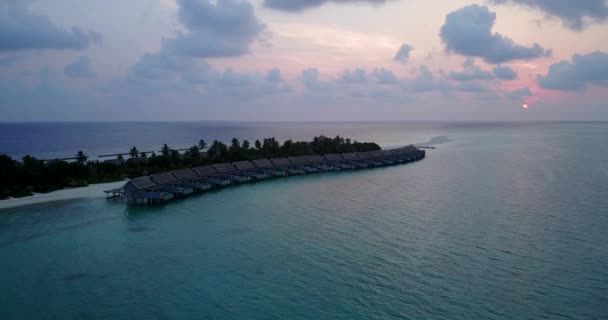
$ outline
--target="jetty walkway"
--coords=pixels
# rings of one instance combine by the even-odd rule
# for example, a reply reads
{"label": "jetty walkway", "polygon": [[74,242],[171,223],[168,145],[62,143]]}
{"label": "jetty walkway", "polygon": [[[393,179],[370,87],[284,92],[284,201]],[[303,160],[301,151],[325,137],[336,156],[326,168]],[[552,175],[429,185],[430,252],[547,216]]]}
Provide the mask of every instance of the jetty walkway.
{"label": "jetty walkway", "polygon": [[397,149],[338,154],[312,155],[266,159],[260,159],[252,161],[241,161],[233,163],[223,163],[154,174],[130,179],[123,187],[104,191],[108,199],[112,198],[125,199],[128,204],[162,204],[174,199],[183,198],[192,194],[249,182],[298,175],[332,171],[353,170],[402,164],[420,160],[425,158],[425,151],[411,145]]}

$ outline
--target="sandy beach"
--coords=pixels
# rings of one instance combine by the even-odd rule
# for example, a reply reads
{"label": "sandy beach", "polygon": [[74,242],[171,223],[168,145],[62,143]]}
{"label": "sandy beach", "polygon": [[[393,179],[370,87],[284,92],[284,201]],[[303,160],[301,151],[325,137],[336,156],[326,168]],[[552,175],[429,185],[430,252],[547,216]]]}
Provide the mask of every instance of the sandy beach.
{"label": "sandy beach", "polygon": [[102,192],[105,190],[120,187],[126,183],[123,181],[98,184],[94,184],[84,187],[59,190],[43,194],[35,194],[31,196],[20,198],[12,198],[4,200],[0,200],[0,209],[5,209],[56,201],[84,198],[100,198],[106,195]]}

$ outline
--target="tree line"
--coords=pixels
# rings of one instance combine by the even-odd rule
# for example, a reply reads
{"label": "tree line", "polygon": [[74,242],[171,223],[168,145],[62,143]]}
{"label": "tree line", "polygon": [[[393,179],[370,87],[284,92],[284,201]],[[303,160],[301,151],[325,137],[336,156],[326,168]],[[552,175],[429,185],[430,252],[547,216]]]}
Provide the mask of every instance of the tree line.
{"label": "tree line", "polygon": [[83,151],[78,151],[72,162],[61,160],[44,161],[28,155],[17,161],[6,155],[0,155],[0,199],[28,196],[34,192],[42,193],[70,187],[86,186],[90,183],[97,183],[117,181],[130,177],[145,175],[164,171],[210,164],[267,158],[296,156],[301,155],[358,152],[380,150],[380,146],[371,142],[360,142],[338,136],[331,138],[320,136],[310,141],[297,141],[289,140],[279,143],[274,137],[257,140],[252,144],[247,140],[240,141],[234,137],[228,145],[215,139],[210,145],[203,139],[182,153],[164,144],[158,153],[141,152],[134,146],[129,150],[126,161],[122,155],[118,155],[116,159],[108,161],[90,160]]}

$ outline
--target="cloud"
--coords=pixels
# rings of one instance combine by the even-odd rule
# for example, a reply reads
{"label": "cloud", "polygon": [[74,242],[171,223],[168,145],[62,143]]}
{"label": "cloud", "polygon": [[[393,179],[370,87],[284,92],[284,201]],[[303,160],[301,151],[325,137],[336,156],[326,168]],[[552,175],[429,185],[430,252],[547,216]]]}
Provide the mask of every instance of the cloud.
{"label": "cloud", "polygon": [[503,80],[513,80],[517,78],[518,76],[516,72],[511,68],[507,66],[497,66],[492,69],[494,74],[498,79]]}
{"label": "cloud", "polygon": [[264,0],[263,5],[268,8],[272,8],[272,9],[290,12],[299,12],[321,6],[327,3],[344,4],[357,4],[366,3],[374,5],[381,5],[391,0]]}
{"label": "cloud", "polygon": [[346,84],[363,84],[367,83],[367,75],[365,70],[358,68],[352,71],[348,70],[344,70],[339,80],[343,83]]}
{"label": "cloud", "polygon": [[521,101],[525,100],[525,98],[533,96],[533,92],[527,87],[523,87],[515,90],[507,91],[505,94],[508,99],[516,101]]}
{"label": "cloud", "polygon": [[449,80],[460,81],[488,80],[494,79],[494,75],[491,73],[482,69],[474,64],[474,63],[471,59],[467,59],[463,64],[463,71],[453,72],[449,72],[447,76]]}
{"label": "cloud", "polygon": [[394,84],[398,83],[398,79],[392,71],[384,69],[385,68],[378,68],[373,70],[372,75],[376,80],[378,84],[388,85],[389,84]]}
{"label": "cloud", "polygon": [[84,49],[101,40],[102,36],[97,33],[84,31],[77,27],[72,27],[69,29],[65,29],[52,23],[47,16],[28,13],[25,1],[7,1],[0,4],[0,51],[39,50],[43,49],[72,50],[79,50]]}
{"label": "cloud", "polygon": [[393,60],[397,62],[404,63],[408,61],[411,51],[415,49],[411,45],[407,44],[403,44],[399,49],[395,55],[393,59]]}
{"label": "cloud", "polygon": [[249,52],[249,47],[257,39],[265,27],[256,17],[253,7],[249,2],[240,0],[225,0],[214,3],[207,0],[178,0],[178,14],[179,20],[188,31],[180,32],[173,38],[167,40],[162,44],[165,48],[185,56],[201,58],[230,57],[243,55]]}
{"label": "cloud", "polygon": [[452,90],[454,87],[450,82],[440,77],[436,77],[430,69],[425,65],[424,65],[419,68],[418,73],[415,77],[401,80],[402,88],[406,91],[420,92],[437,91],[445,91]]}
{"label": "cloud", "polygon": [[470,57],[480,57],[486,62],[492,64],[502,63],[513,60],[527,60],[542,57],[549,56],[552,52],[543,48],[538,44],[534,44],[531,46],[524,46],[517,44],[511,39],[500,34],[491,32],[496,20],[496,14],[489,11],[488,7],[476,5],[469,5],[448,14],[444,24],[441,28],[440,35],[447,52],[455,53]]}
{"label": "cloud", "polygon": [[584,91],[589,85],[595,85],[604,87],[608,86],[608,53],[597,51],[584,55],[577,54],[572,57],[572,62],[564,60],[553,64],[549,67],[548,73],[544,76],[538,76],[537,80],[540,87],[546,89],[569,91]]}
{"label": "cloud", "polygon": [[78,78],[93,78],[97,76],[91,69],[91,64],[89,56],[80,56],[79,58],[69,64],[65,66],[64,71],[65,74],[71,77]]}
{"label": "cloud", "polygon": [[573,30],[578,31],[582,30],[592,23],[602,23],[608,21],[608,3],[604,0],[581,0],[577,1],[569,0],[489,0],[491,3],[500,4],[512,3],[538,9],[542,11],[551,17],[555,17],[561,20],[565,26]]}
{"label": "cloud", "polygon": [[167,80],[183,81],[192,84],[216,83],[222,79],[220,74],[212,71],[205,61],[199,59],[204,58],[232,57],[247,54],[251,45],[259,36],[265,27],[256,17],[253,8],[249,2],[240,0],[226,0],[214,2],[207,0],[177,0],[178,10],[178,17],[185,30],[178,33],[173,37],[164,40],[158,52],[145,54],[132,66],[130,76],[136,79],[153,81],[158,80]]}
{"label": "cloud", "polygon": [[314,68],[307,68],[302,71],[300,77],[302,83],[306,89],[314,91],[322,91],[334,89],[334,85],[328,81],[324,81],[320,79],[320,73],[318,69]]}

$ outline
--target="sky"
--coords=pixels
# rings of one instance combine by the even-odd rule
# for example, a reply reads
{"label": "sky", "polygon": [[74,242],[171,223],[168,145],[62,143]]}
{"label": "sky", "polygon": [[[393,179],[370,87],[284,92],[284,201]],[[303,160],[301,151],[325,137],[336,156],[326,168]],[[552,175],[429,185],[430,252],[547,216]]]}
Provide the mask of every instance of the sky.
{"label": "sky", "polygon": [[389,121],[478,120],[482,121],[543,120],[608,120],[608,3],[604,0],[449,0],[65,0],[0,0],[0,121],[200,121]]}

